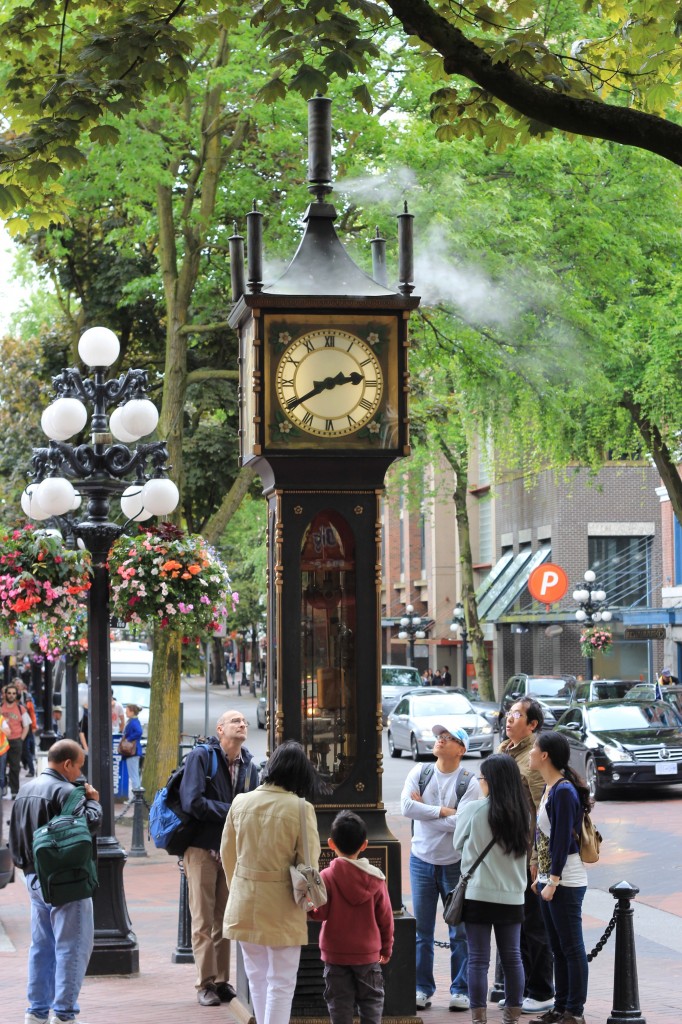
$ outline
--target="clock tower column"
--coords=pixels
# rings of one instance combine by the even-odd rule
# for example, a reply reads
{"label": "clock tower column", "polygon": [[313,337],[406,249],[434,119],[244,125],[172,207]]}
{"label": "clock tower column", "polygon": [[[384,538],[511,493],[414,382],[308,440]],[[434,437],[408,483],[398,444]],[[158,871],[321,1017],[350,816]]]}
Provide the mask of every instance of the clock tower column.
{"label": "clock tower column", "polygon": [[[324,845],[334,815],[342,808],[353,808],[367,822],[369,845],[366,855],[385,872],[395,918],[395,952],[385,971],[386,984],[385,1017],[413,1022],[415,1011],[415,922],[402,908],[401,849],[386,823],[382,794],[381,647],[381,503],[386,472],[393,461],[408,454],[408,317],[420,300],[412,296],[411,214],[400,214],[400,290],[392,292],[384,283],[383,239],[373,239],[374,277],[365,274],[349,257],[334,230],[335,208],[326,200],[331,188],[331,102],[320,96],[309,101],[309,188],[315,198],[306,211],[304,233],[296,254],[280,278],[267,286],[261,280],[261,215],[254,210],[247,215],[248,275],[245,287],[240,235],[231,239],[234,306],[229,321],[239,331],[241,463],[253,465],[261,477],[268,506],[268,749],[290,738],[299,741],[326,784],[326,794],[316,802],[324,868],[329,854]],[[328,1020],[317,940],[320,925],[309,924],[309,944],[303,950],[291,1020]],[[237,978],[242,997],[247,995],[243,970]]]}

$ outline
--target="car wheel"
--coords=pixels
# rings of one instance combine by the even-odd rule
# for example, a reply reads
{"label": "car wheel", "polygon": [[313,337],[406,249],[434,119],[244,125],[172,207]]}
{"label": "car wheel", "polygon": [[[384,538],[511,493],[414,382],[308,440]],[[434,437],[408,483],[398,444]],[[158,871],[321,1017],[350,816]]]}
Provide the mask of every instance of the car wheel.
{"label": "car wheel", "polygon": [[410,741],[411,753],[412,759],[417,762],[421,760],[421,756],[416,738],[412,733]]}
{"label": "car wheel", "polygon": [[393,758],[400,758],[402,755],[402,751],[400,748],[396,748],[393,737],[392,733],[388,730],[387,737],[387,742],[390,755]]}
{"label": "car wheel", "polygon": [[593,756],[587,756],[585,764],[585,780],[592,800],[596,800],[603,796],[603,787],[600,786],[596,764]]}

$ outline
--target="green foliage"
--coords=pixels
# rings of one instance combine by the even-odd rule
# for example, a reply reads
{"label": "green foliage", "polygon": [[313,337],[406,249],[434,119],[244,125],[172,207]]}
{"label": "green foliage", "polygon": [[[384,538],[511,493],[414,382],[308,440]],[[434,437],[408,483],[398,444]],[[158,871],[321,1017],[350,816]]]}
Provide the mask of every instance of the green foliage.
{"label": "green foliage", "polygon": [[235,591],[240,596],[229,621],[229,630],[234,631],[238,630],[258,633],[259,627],[263,628],[266,609],[267,532],[267,505],[261,496],[248,495],[230,521],[220,546],[220,550],[230,573]]}

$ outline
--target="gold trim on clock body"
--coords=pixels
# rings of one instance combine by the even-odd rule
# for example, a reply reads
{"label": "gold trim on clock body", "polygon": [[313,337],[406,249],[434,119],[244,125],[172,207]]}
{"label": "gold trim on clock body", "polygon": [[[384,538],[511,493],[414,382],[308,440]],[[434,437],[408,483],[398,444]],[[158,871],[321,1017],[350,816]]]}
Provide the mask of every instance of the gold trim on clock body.
{"label": "gold trim on clock body", "polygon": [[354,433],[371,421],[378,412],[384,394],[384,380],[380,362],[370,346],[356,335],[331,325],[307,332],[291,343],[280,357],[276,371],[275,388],[281,410],[292,424],[309,434],[322,437],[340,437]]}

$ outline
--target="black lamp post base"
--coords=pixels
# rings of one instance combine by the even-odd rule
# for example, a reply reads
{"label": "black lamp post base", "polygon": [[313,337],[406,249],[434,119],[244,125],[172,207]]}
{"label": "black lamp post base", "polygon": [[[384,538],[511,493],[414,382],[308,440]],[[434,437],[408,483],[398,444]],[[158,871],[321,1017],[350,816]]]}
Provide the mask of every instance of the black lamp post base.
{"label": "black lamp post base", "polygon": [[114,837],[106,837],[98,842],[98,866],[99,886],[94,898],[95,937],[93,950],[86,973],[89,976],[131,975],[139,973],[139,949],[136,936],[133,931],[126,904],[123,883],[123,870],[126,859],[125,853]]}

